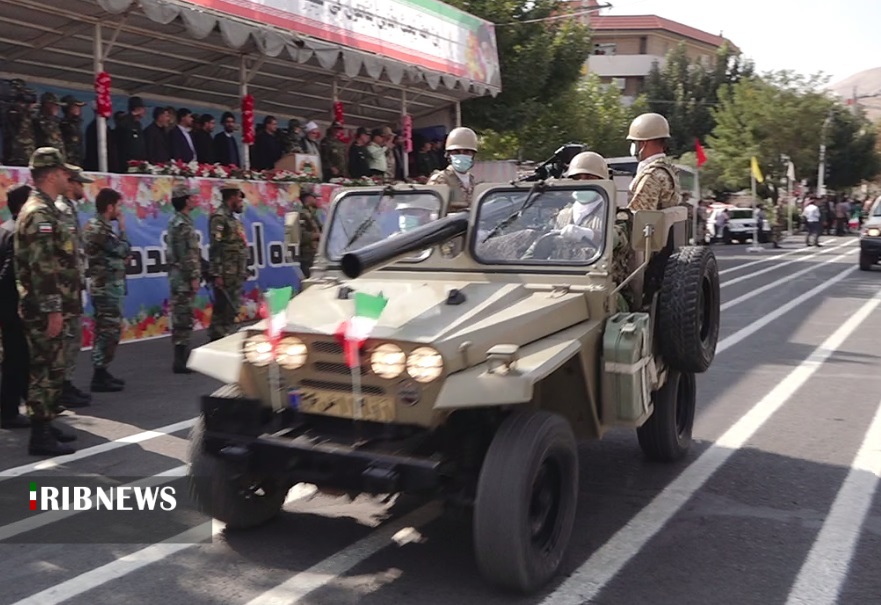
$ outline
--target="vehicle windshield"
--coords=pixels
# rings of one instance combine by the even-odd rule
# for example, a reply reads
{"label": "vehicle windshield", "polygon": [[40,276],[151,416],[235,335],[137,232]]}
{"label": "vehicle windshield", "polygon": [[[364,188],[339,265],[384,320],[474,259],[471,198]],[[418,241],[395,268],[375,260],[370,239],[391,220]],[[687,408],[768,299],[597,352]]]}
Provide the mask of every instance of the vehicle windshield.
{"label": "vehicle windshield", "polygon": [[728,213],[730,219],[736,219],[740,220],[745,219],[753,219],[753,210],[729,210]]}
{"label": "vehicle windshield", "polygon": [[[339,261],[344,254],[408,231],[438,219],[442,205],[440,196],[432,191],[405,192],[395,191],[390,194],[377,191],[362,193],[354,191],[342,195],[336,202],[328,232],[326,248],[326,255],[329,261]],[[430,253],[429,249],[405,260],[424,260]]]}
{"label": "vehicle windshield", "polygon": [[881,201],[879,201],[875,203],[874,208],[872,214],[873,217],[881,217]]}
{"label": "vehicle windshield", "polygon": [[503,224],[522,207],[529,196],[528,190],[499,190],[488,193],[480,202],[472,244],[473,256],[478,262],[486,264],[523,264],[586,265],[598,260],[604,249],[609,202],[604,191],[599,189],[555,189],[532,195],[528,209],[505,225]]}

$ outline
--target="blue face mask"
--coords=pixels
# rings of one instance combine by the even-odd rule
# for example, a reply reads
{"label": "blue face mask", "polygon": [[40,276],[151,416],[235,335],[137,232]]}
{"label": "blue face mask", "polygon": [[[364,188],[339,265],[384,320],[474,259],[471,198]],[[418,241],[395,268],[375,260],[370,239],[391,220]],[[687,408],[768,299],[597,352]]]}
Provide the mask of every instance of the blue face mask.
{"label": "blue face mask", "polygon": [[473,165],[473,157],[463,154],[451,155],[451,163],[453,167],[457,172],[464,173],[471,169]]}
{"label": "blue face mask", "polygon": [[581,204],[586,204],[597,201],[599,199],[599,195],[593,191],[578,191],[574,193],[575,202]]}

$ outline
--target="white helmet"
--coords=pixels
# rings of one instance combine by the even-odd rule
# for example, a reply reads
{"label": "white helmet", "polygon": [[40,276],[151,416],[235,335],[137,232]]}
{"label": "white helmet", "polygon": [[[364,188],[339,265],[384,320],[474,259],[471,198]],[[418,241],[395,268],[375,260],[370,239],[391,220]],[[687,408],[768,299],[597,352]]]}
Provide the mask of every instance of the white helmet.
{"label": "white helmet", "polygon": [[469,128],[465,127],[460,127],[452,130],[448,136],[445,147],[445,151],[465,150],[469,150],[476,153],[478,149],[478,138],[475,132]]}
{"label": "white helmet", "polygon": [[627,139],[633,141],[644,141],[670,138],[670,130],[668,121],[662,115],[655,113],[645,113],[635,118],[631,123]]}
{"label": "white helmet", "polygon": [[610,176],[608,165],[603,157],[597,153],[588,151],[577,154],[572,160],[569,165],[566,177],[570,178],[577,175],[592,175],[604,180],[608,180]]}

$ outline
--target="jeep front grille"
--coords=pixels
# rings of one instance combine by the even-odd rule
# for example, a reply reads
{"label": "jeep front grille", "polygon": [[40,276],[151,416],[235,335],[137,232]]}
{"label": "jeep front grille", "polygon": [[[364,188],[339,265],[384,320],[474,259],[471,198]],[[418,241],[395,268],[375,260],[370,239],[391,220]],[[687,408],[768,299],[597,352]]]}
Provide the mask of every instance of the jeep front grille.
{"label": "jeep front grille", "polygon": [[[318,390],[333,391],[351,393],[352,389],[351,383],[338,383],[320,380],[308,379],[303,379],[300,383],[301,387]],[[364,395],[370,395],[381,396],[385,394],[385,389],[381,387],[370,385],[366,385],[362,384],[361,390]]]}
{"label": "jeep front grille", "polygon": [[343,355],[343,350],[342,346],[340,343],[332,341],[315,341],[310,345],[314,352],[322,354],[333,355]]}
{"label": "jeep front grille", "polygon": [[[346,364],[323,361],[317,361],[313,363],[313,367],[317,372],[350,376],[351,374],[351,369]],[[361,375],[366,375],[368,371],[367,367],[362,365],[360,369]]]}

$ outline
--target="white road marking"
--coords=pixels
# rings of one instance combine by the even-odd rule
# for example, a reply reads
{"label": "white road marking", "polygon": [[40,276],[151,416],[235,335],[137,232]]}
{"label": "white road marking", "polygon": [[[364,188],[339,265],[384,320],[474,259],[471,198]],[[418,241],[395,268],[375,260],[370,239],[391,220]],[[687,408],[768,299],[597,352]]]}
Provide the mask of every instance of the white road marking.
{"label": "white road marking", "polygon": [[77,596],[122,576],[126,575],[195,545],[194,541],[198,539],[210,528],[212,537],[220,533],[225,525],[221,523],[213,521],[188,530],[166,541],[152,545],[89,571],[14,603],[13,605],[45,605],[49,603],[57,604]]}
{"label": "white road marking", "polygon": [[249,601],[246,605],[291,605],[315,590],[324,586],[391,544],[395,535],[403,529],[421,527],[436,519],[440,515],[441,507],[437,502],[431,502],[373,532],[367,536],[305,570]]}
{"label": "white road marking", "polygon": [[590,601],[620,572],[722,466],[740,448],[790,399],[881,303],[881,289],[864,304],[771,391],[764,397],[632,519],[573,573],[562,585],[542,601],[542,605],[581,605]]}
{"label": "white road marking", "polygon": [[[724,287],[736,284],[782,268],[796,263],[803,262],[822,255],[829,251],[837,250],[852,245],[852,241],[843,244],[810,254],[782,263],[773,265],[764,269],[723,282],[720,287]],[[787,276],[783,279],[789,279],[793,276]],[[818,263],[812,266],[816,266],[824,263]],[[782,255],[775,258],[780,258]]]}
{"label": "white road marking", "polygon": [[[742,270],[749,267],[766,262],[787,257],[805,251],[802,249],[796,249],[780,254],[771,254],[752,261],[723,270],[718,272],[720,276],[733,272]],[[732,257],[724,256],[716,256],[720,260],[732,260]]]}
{"label": "white road marking", "polygon": [[[19,521],[0,526],[0,540],[6,540],[20,534],[31,531],[87,511],[76,510],[58,511],[49,511],[27,517]],[[173,479],[186,475],[187,465],[182,465],[152,476],[118,486],[141,487],[151,487],[161,485],[169,482]]]}
{"label": "white road marking", "polygon": [[72,454],[40,461],[0,471],[0,482],[15,477],[42,470],[57,468],[67,463],[86,458],[134,444],[164,436],[190,428],[196,423],[197,417],[128,436],[77,451]]}
{"label": "white road marking", "polygon": [[881,407],[879,407],[865,436],[860,449],[805,562],[802,567],[787,601],[787,605],[835,605],[859,542],[860,530],[868,513],[881,477]]}
{"label": "white road marking", "polygon": [[812,264],[794,273],[788,275],[783,278],[776,280],[729,301],[720,306],[720,310],[724,311],[739,304],[777,287],[781,284],[786,282],[790,282],[799,277],[815,270],[819,267],[828,264],[838,262],[858,251],[854,249],[820,263]]}

